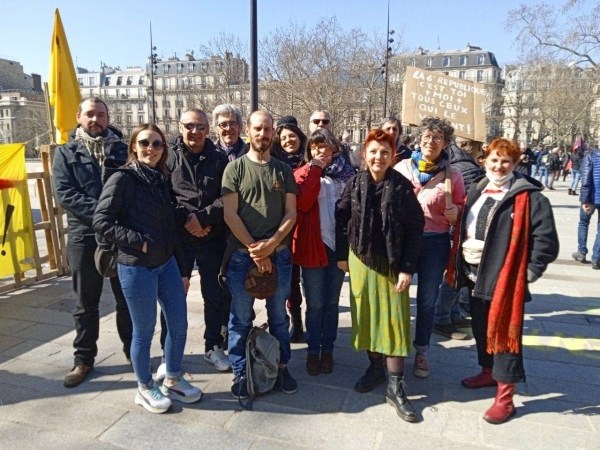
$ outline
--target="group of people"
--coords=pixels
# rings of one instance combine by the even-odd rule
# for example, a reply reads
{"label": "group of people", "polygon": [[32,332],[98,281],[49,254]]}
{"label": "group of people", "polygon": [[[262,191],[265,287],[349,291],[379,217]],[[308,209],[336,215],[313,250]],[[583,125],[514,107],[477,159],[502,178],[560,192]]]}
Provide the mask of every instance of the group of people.
{"label": "group of people", "polygon": [[[218,138],[215,145],[207,137],[210,127],[207,113],[195,108],[182,113],[179,125],[180,136],[169,144],[158,126],[144,123],[135,128],[126,147],[118,131],[110,126],[106,103],[94,96],[81,102],[77,116],[78,124],[68,144],[58,147],[53,163],[53,182],[59,204],[67,210],[69,230],[68,255],[77,302],[74,366],[64,379],[66,388],[80,384],[93,368],[97,347],[102,277],[95,268],[94,257],[98,244],[118,247],[117,276],[110,279],[117,303],[117,325],[126,358],[130,360],[139,383],[134,402],[155,413],[167,412],[173,400],[189,403],[199,401],[203,393],[181,375],[187,332],[186,296],[194,264],[198,269],[205,308],[205,359],[221,371],[233,370],[232,394],[239,399],[247,398],[246,339],[252,327],[254,295],[245,282],[252,273],[268,274],[275,285],[266,299],[269,332],[280,342],[280,363],[275,389],[291,395],[299,388],[288,368],[292,341],[298,341],[306,329],[306,372],[312,376],[334,372],[340,295],[345,273],[349,272],[353,350],[366,351],[370,364],[354,388],[364,393],[387,381],[386,400],[403,420],[414,422],[418,416],[406,393],[403,362],[415,348],[413,372],[417,378],[428,378],[431,369],[426,356],[434,327],[443,331],[463,317],[455,315],[460,289],[467,288],[481,373],[461,381],[466,388],[497,386],[496,400],[484,417],[489,423],[502,423],[516,413],[512,399],[516,382],[524,380],[521,338],[525,303],[531,299],[527,285],[537,280],[558,254],[558,241],[551,209],[539,182],[516,171],[521,155],[518,145],[506,139],[496,139],[485,149],[484,176],[468,151],[455,145],[452,125],[441,118],[426,117],[417,130],[418,151],[411,152],[400,138],[400,122],[391,116],[368,134],[359,153],[333,135],[330,113],[320,109],[311,114],[308,137],[291,115],[275,123],[268,111],[252,112],[244,125],[248,144],[241,139],[242,116],[234,105],[219,105],[211,115]],[[153,379],[150,366],[150,347],[157,316],[157,300],[161,307],[163,361]],[[409,288],[417,273],[417,312],[414,340],[411,331]],[[302,321],[302,290],[306,301],[306,315]]]}

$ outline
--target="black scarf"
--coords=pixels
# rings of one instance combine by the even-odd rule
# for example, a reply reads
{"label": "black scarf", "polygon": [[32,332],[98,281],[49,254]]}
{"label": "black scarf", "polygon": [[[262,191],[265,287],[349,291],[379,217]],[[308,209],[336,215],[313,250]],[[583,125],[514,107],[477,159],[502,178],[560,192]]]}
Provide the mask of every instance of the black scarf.
{"label": "black scarf", "polygon": [[134,160],[130,165],[132,169],[140,179],[149,184],[152,189],[151,190],[158,195],[161,200],[165,198],[165,193],[166,179],[164,175],[161,171],[152,168],[145,164],[141,163],[137,160]]}
{"label": "black scarf", "polygon": [[[377,186],[368,170],[361,170],[354,180],[351,193],[352,209],[348,232],[348,236],[350,247],[355,255],[366,265],[382,275],[397,278],[402,255],[398,244],[400,240],[398,234],[402,228],[402,221],[398,204],[401,200],[397,194],[402,184],[402,176],[390,167],[386,172],[382,187],[381,202],[382,230],[373,230],[374,214],[378,213],[374,210],[372,198],[375,194]],[[382,254],[371,246],[372,237],[377,233],[384,234],[386,253]]]}
{"label": "black scarf", "polygon": [[246,153],[246,143],[240,138],[238,138],[237,142],[231,147],[225,145],[221,140],[217,140],[216,145],[217,149],[223,153],[228,157],[229,162],[239,158]]}

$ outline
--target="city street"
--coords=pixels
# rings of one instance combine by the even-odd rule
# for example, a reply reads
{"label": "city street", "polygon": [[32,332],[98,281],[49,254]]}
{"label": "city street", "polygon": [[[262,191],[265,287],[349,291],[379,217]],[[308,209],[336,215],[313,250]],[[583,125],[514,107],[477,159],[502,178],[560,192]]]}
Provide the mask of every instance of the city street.
{"label": "city street", "polygon": [[[366,394],[359,394],[352,388],[368,364],[367,357],[348,348],[351,324],[347,281],[340,302],[340,321],[333,374],[311,377],[305,372],[306,344],[293,344],[290,371],[300,386],[295,396],[274,392],[254,400],[254,411],[242,410],[230,392],[232,373],[219,373],[203,359],[203,304],[197,275],[192,278],[188,302],[188,339],[184,359],[186,377],[205,392],[200,403],[187,405],[175,402],[168,413],[155,416],[134,403],[136,381],[130,365],[126,362],[116,330],[114,300],[107,281],[101,305],[101,330],[98,355],[92,375],[77,388],[63,388],[63,377],[72,368],[74,328],[71,312],[75,304],[70,277],[53,279],[0,296],[0,449],[165,449],[169,448],[234,449],[485,449],[600,449],[600,272],[570,258],[577,247],[578,197],[567,195],[568,182],[555,182],[556,191],[545,192],[552,204],[560,238],[560,256],[531,288],[534,300],[526,305],[524,348],[527,382],[519,385],[515,399],[518,415],[504,425],[490,425],[481,418],[495,397],[495,388],[468,390],[462,387],[459,380],[479,372],[474,340],[451,341],[434,334],[428,358],[432,375],[424,381],[412,376],[413,353],[406,361],[407,392],[418,412],[418,424],[404,423],[384,400],[385,384]],[[159,324],[152,348],[152,364],[155,371],[160,361]],[[255,301],[256,325],[266,321],[265,301]],[[592,248],[597,224],[594,216],[587,245]],[[410,290],[414,325],[416,285]]]}

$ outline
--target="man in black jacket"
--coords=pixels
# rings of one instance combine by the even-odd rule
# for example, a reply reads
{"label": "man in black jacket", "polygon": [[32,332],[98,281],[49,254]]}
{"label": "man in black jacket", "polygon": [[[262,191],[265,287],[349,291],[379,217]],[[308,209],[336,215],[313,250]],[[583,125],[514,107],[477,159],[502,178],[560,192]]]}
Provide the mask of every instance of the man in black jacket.
{"label": "man in black jacket", "polygon": [[[223,350],[224,339],[221,330],[223,307],[223,292],[218,282],[219,268],[225,252],[227,227],[224,220],[221,196],[221,184],[223,173],[228,162],[228,157],[217,149],[213,143],[206,137],[209,131],[209,124],[207,116],[204,111],[194,108],[183,113],[180,120],[179,129],[181,135],[169,144],[169,158],[167,164],[171,174],[172,191],[175,198],[179,215],[185,217],[185,227],[181,228],[180,237],[185,263],[179,268],[186,267],[183,277],[190,277],[195,262],[198,268],[202,296],[204,301],[205,337],[205,352],[204,359],[213,364],[218,371],[229,371],[231,365]],[[231,118],[222,129],[238,128],[237,120]],[[162,332],[167,332],[164,324]],[[163,370],[159,370],[159,378]]]}
{"label": "man in black jacket", "polygon": [[[53,186],[58,204],[67,211],[68,227],[68,238],[67,255],[72,277],[73,288],[77,298],[77,304],[73,315],[75,323],[76,335],[74,342],[74,366],[64,379],[64,387],[74,387],[81,383],[93,367],[97,351],[97,342],[99,335],[99,303],[103,287],[103,278],[95,268],[94,255],[97,245],[92,225],[92,220],[102,189],[102,167],[106,162],[115,165],[122,164],[127,160],[128,146],[121,141],[122,134],[116,129],[109,126],[109,116],[106,104],[99,97],[92,97],[81,101],[77,114],[78,127],[71,133],[69,142],[57,148],[53,161]],[[129,361],[132,335],[132,325],[128,308],[117,276],[110,279],[116,301],[117,327],[126,357]]]}

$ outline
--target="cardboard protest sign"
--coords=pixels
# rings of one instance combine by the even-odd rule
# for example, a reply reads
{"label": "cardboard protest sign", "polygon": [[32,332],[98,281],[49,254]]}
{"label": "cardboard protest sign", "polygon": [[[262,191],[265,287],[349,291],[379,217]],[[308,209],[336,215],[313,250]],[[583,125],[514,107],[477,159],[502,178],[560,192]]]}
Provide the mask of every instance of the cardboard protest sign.
{"label": "cardboard protest sign", "polygon": [[451,122],[455,130],[454,135],[482,142],[486,141],[485,108],[487,89],[483,84],[456,78],[414,67],[408,67],[403,92],[402,125],[418,126],[424,117],[430,116],[443,118]]}

